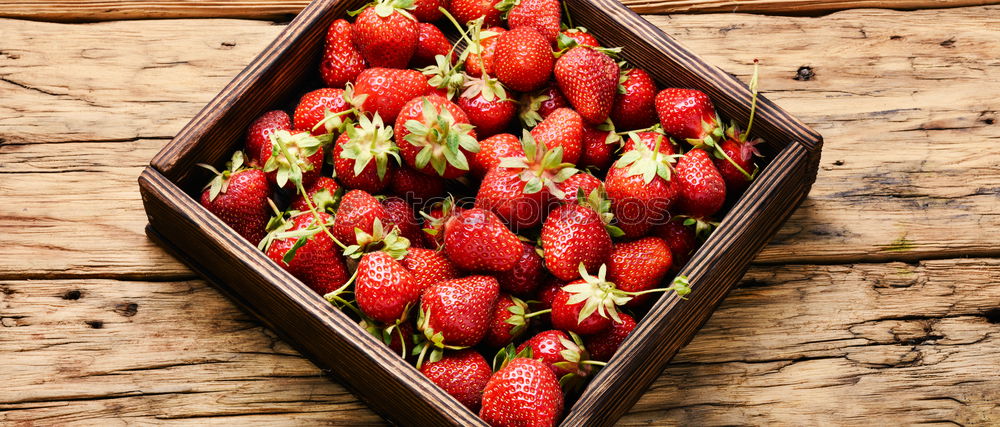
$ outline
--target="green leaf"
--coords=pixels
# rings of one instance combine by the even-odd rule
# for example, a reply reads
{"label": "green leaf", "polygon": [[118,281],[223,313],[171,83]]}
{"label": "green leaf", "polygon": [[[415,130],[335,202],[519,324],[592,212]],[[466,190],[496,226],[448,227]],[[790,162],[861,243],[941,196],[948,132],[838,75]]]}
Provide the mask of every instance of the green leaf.
{"label": "green leaf", "polygon": [[283,262],[287,265],[292,261],[298,249],[305,245],[308,241],[308,237],[305,236],[298,238],[291,248],[286,252],[282,258]]}

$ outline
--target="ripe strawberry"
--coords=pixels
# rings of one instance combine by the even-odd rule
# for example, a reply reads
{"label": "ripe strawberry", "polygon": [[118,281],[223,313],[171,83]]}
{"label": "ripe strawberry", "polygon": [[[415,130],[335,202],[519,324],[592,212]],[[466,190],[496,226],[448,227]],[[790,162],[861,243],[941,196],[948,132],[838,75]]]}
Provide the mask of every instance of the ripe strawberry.
{"label": "ripe strawberry", "polygon": [[521,27],[527,27],[535,30],[546,38],[552,46],[556,46],[556,41],[560,30],[561,6],[559,0],[506,0],[497,5],[497,9],[509,10],[507,17],[509,29],[513,29]]}
{"label": "ripe strawberry", "polygon": [[[339,248],[317,223],[314,215],[305,211],[293,217],[282,227],[272,232],[264,249],[267,256],[320,295],[324,295],[337,289],[348,280],[348,272]],[[326,213],[318,213],[319,220],[325,223],[333,222],[333,217]],[[301,246],[296,243],[302,238],[308,239]],[[310,232],[313,234],[302,236],[302,232]]]}
{"label": "ripe strawberry", "polygon": [[[495,55],[495,48],[499,35],[507,31],[507,30],[501,27],[492,27],[485,29],[481,29],[478,27],[472,27],[470,37],[472,41],[466,49],[465,72],[472,77],[482,77],[484,70],[487,75],[491,75],[495,72],[493,68]],[[478,38],[479,42],[475,42]]]}
{"label": "ripe strawberry", "polygon": [[[351,94],[345,94],[344,89],[328,88],[322,88],[306,93],[300,100],[294,114],[294,121],[296,128],[306,130],[317,136],[334,131],[342,131],[345,122],[355,119],[355,115],[352,111],[354,107],[347,101]],[[329,124],[329,126],[316,126],[324,121],[324,125]]]}
{"label": "ripe strawberry", "polygon": [[244,238],[255,244],[267,235],[266,227],[271,214],[268,202],[270,191],[266,175],[260,169],[243,169],[244,156],[242,152],[237,151],[227,165],[227,169],[221,172],[210,166],[202,165],[216,174],[203,191],[200,198],[201,204]]}
{"label": "ripe strawberry", "polygon": [[590,167],[600,170],[605,170],[611,165],[615,151],[619,148],[621,141],[621,137],[612,130],[601,130],[605,125],[597,126],[584,126],[582,138],[582,154],[578,164],[583,167]]}
{"label": "ripe strawberry", "polygon": [[[573,332],[582,335],[589,335],[602,332],[610,328],[612,321],[609,317],[603,316],[594,311],[586,315],[582,315],[586,301],[572,302],[573,294],[561,288],[555,295],[552,304],[551,321],[554,328]],[[566,286],[585,284],[585,280],[581,279],[570,283]]]}
{"label": "ripe strawberry", "polygon": [[610,328],[604,331],[584,338],[585,345],[590,354],[590,359],[607,362],[612,357],[627,337],[636,327],[636,321],[629,314],[620,313],[619,315],[621,322],[613,322]]}
{"label": "ripe strawberry", "polygon": [[464,278],[449,280],[436,283],[425,289],[420,299],[420,316],[418,320],[417,328],[428,340],[427,346],[441,348],[445,345],[465,347],[476,345],[485,337],[487,331],[492,309],[499,295],[498,285],[495,279],[489,276],[469,276]]}
{"label": "ripe strawberry", "polygon": [[450,196],[432,204],[427,212],[420,212],[424,219],[424,246],[429,248],[438,249],[444,245],[444,239],[445,235],[444,231],[446,223],[450,218],[463,210],[461,207],[455,205],[453,200]]}
{"label": "ripe strawberry", "polygon": [[359,73],[355,86],[355,97],[359,98],[363,95],[367,96],[361,104],[361,110],[369,115],[378,114],[386,124],[393,124],[403,106],[413,98],[424,94],[432,89],[425,76],[418,71],[386,68],[369,68]]}
{"label": "ripe strawberry", "polygon": [[[435,57],[441,55],[454,61],[455,57],[452,51],[452,45],[441,31],[435,25],[423,22],[418,23],[418,45],[410,61],[410,68],[420,68],[436,64]],[[435,2],[438,0],[423,0],[429,2]]]}
{"label": "ripe strawberry", "polygon": [[444,250],[447,257],[459,268],[469,271],[507,271],[513,268],[519,258],[521,251],[520,240],[492,213],[482,209],[474,208],[459,212],[450,217],[444,225]]}
{"label": "ripe strawberry", "polygon": [[598,178],[588,173],[579,173],[572,176],[559,184],[559,188],[563,191],[564,196],[561,200],[565,203],[577,203],[579,191],[583,191],[584,196],[587,196],[604,184]]}
{"label": "ripe strawberry", "polygon": [[492,426],[499,427],[528,426],[551,426],[556,424],[562,414],[564,399],[558,380],[549,367],[543,362],[536,359],[522,358],[515,358],[491,377],[483,392],[482,408],[479,414],[484,421]]}
{"label": "ripe strawberry", "polygon": [[379,0],[361,11],[357,16],[353,26],[353,33],[355,45],[370,66],[401,69],[406,68],[418,45],[418,27],[417,22],[411,14],[404,9],[412,6],[412,0]]}
{"label": "ripe strawberry", "polygon": [[695,218],[706,218],[716,213],[722,206],[726,198],[726,190],[725,183],[715,166],[709,154],[701,149],[693,149],[685,154],[677,163],[677,179],[679,190],[678,207],[680,212]]}
{"label": "ripe strawberry", "polygon": [[361,190],[351,190],[342,197],[332,229],[334,236],[345,245],[354,245],[359,244],[356,237],[355,227],[369,234],[374,233],[374,223],[378,220],[382,225],[390,222],[389,214],[377,199],[368,193]]}
{"label": "ripe strawberry", "polygon": [[340,136],[334,145],[333,160],[335,173],[338,179],[348,188],[362,190],[369,193],[377,193],[382,191],[392,182],[396,166],[401,162],[397,153],[398,149],[392,141],[393,133],[392,127],[383,125],[381,118],[377,114],[373,121],[362,114],[357,125],[351,125]]}
{"label": "ripe strawberry", "polygon": [[290,183],[294,186],[310,187],[319,176],[323,165],[324,153],[321,141],[306,131],[298,130],[290,132],[282,129],[271,134],[270,140],[261,147],[259,159],[263,164],[263,171],[267,173],[269,181],[275,184],[280,188],[288,188]]}
{"label": "ripe strawberry", "polygon": [[420,372],[437,385],[443,389],[472,411],[479,411],[483,390],[492,375],[492,369],[481,354],[469,348],[445,355],[438,362],[429,362],[422,365]]}
{"label": "ripe strawberry", "polygon": [[578,46],[571,49],[560,57],[555,65],[554,72],[556,80],[562,92],[584,120],[591,124],[599,124],[605,122],[608,118],[612,109],[618,84],[619,72],[618,66],[612,58],[605,54],[589,47]]}
{"label": "ripe strawberry", "polygon": [[[321,176],[307,189],[307,195],[315,208],[320,212],[334,213],[342,192],[340,187],[333,178]],[[301,212],[309,211],[308,205],[304,196],[300,194],[293,199],[289,209]]]}
{"label": "ripe strawberry", "polygon": [[249,126],[246,137],[246,145],[245,149],[248,157],[247,161],[251,165],[259,165],[263,163],[260,159],[260,153],[263,146],[270,143],[270,135],[281,130],[290,131],[292,130],[290,117],[286,112],[279,110],[265,112]]}
{"label": "ripe strawberry", "polygon": [[509,344],[522,335],[527,329],[530,319],[526,315],[527,305],[524,301],[506,294],[500,294],[492,310],[487,333],[482,342],[487,346],[494,348],[500,348]]}
{"label": "ripe strawberry", "polygon": [[579,161],[582,151],[583,123],[579,114],[568,108],[561,108],[554,111],[534,128],[531,133],[535,140],[549,148],[562,147],[563,151],[563,162],[575,164]]}
{"label": "ripe strawberry", "polygon": [[656,85],[648,73],[641,69],[634,68],[622,71],[620,79],[620,83],[625,92],[616,94],[614,105],[610,117],[618,130],[630,130],[650,127],[657,122],[655,101],[656,93]]}
{"label": "ripe strawberry", "polygon": [[344,88],[347,83],[354,81],[357,77],[367,66],[361,54],[355,46],[354,41],[353,29],[350,23],[343,19],[338,19],[331,24],[327,33],[323,57],[320,63],[320,75],[327,86],[333,88]]}
{"label": "ripe strawberry", "polygon": [[499,36],[495,46],[493,70],[496,76],[505,86],[516,91],[525,92],[536,90],[544,86],[549,80],[553,70],[554,62],[551,46],[545,37],[533,29],[526,27],[521,27],[504,32]]}
{"label": "ripe strawberry", "polygon": [[421,247],[423,232],[412,208],[407,202],[400,198],[396,197],[385,197],[381,202],[388,215],[388,220],[384,225],[386,229],[390,229],[394,226],[399,228],[399,235],[408,239],[412,247]]}
{"label": "ripe strawberry", "polygon": [[487,76],[483,78],[472,78],[466,84],[466,89],[458,99],[457,104],[467,115],[471,124],[475,126],[478,138],[485,138],[505,131],[509,128],[517,110],[517,106],[514,100],[508,98],[506,91],[497,80]]}
{"label": "ripe strawberry", "polygon": [[500,26],[502,19],[502,12],[494,7],[500,0],[451,0],[446,10],[460,23],[464,24],[478,19],[482,17],[484,19],[483,26],[488,27]]}
{"label": "ripe strawberry", "polygon": [[[583,27],[575,28],[564,30],[560,34],[566,38],[573,41],[578,46],[588,46],[596,48],[601,47],[599,41]],[[560,40],[560,48],[570,47],[568,41]]]}
{"label": "ripe strawberry", "polygon": [[676,271],[685,265],[698,246],[695,230],[692,226],[684,225],[685,220],[678,218],[657,226],[652,229],[651,234],[664,240],[670,248],[672,260],[672,271]]}
{"label": "ripe strawberry", "polygon": [[705,93],[692,89],[669,88],[660,91],[655,98],[655,107],[660,123],[667,134],[675,138],[685,140],[696,145],[706,144],[710,145],[723,137],[723,132],[721,123],[711,101]]}
{"label": "ripe strawberry", "polygon": [[461,277],[461,273],[444,255],[437,251],[433,250],[417,248],[410,248],[407,255],[401,262],[414,276],[419,286],[424,289],[436,283]]}
{"label": "ripe strawberry", "polygon": [[421,295],[422,289],[413,275],[388,253],[379,251],[364,254],[358,263],[354,294],[359,308],[367,316],[382,323],[391,324],[404,317],[409,307],[415,304]]}
{"label": "ripe strawberry", "polygon": [[433,95],[412,98],[401,110],[395,126],[395,136],[403,159],[409,166],[424,174],[452,179],[464,175],[469,169],[467,156],[479,150],[476,134],[465,113],[455,104],[443,97]]}
{"label": "ripe strawberry", "polygon": [[664,135],[653,136],[656,140],[652,148],[645,141],[646,137],[635,134],[626,144],[626,152],[610,169],[605,179],[606,191],[612,202],[612,207],[617,223],[627,238],[636,238],[645,235],[653,224],[665,222],[669,217],[669,210],[678,198],[679,186],[671,174],[671,164],[673,160],[672,147]]}
{"label": "ripe strawberry", "polygon": [[572,374],[581,377],[587,377],[591,371],[590,366],[581,362],[589,360],[589,355],[580,342],[576,342],[579,338],[571,339],[570,335],[560,330],[547,330],[539,333],[519,345],[517,349],[519,353],[526,348],[531,348],[533,358],[540,359],[547,364],[556,376],[562,380],[564,376]]}
{"label": "ripe strawberry", "polygon": [[413,204],[419,206],[432,199],[439,196],[445,192],[445,182],[443,178],[430,176],[418,172],[408,167],[401,167],[397,169],[391,184],[390,192],[395,195],[403,198]]}
{"label": "ripe strawberry", "polygon": [[546,118],[553,112],[561,108],[566,108],[571,106],[562,94],[556,83],[550,81],[549,85],[535,92],[523,94],[521,98],[521,108],[519,114],[519,118],[524,125],[529,128],[533,127]]}
{"label": "ripe strawberry", "polygon": [[574,280],[579,277],[579,267],[582,263],[587,270],[595,270],[606,261],[612,250],[612,243],[600,214],[591,207],[573,203],[562,205],[550,213],[543,224],[541,238],[546,266],[553,275],[564,281]]}
{"label": "ripe strawberry", "polygon": [[533,295],[536,289],[543,282],[547,275],[546,271],[544,267],[542,257],[538,254],[534,245],[523,242],[521,244],[522,249],[520,256],[516,264],[511,270],[495,274],[500,286],[501,290],[517,296],[526,297]]}
{"label": "ripe strawberry", "polygon": [[758,168],[753,158],[762,156],[755,146],[763,142],[759,139],[747,141],[747,134],[741,132],[735,124],[726,130],[726,139],[716,149],[723,151],[729,159],[715,157],[714,162],[719,172],[722,176],[726,184],[727,194],[733,196],[742,194],[756,175]]}
{"label": "ripe strawberry", "polygon": [[520,157],[525,155],[520,141],[516,136],[506,133],[497,134],[479,141],[480,150],[469,158],[470,172],[476,178],[481,179],[491,170],[499,166],[501,159],[508,157]]}
{"label": "ripe strawberry", "polygon": [[441,8],[447,9],[449,4],[449,0],[414,0],[414,7],[409,12],[421,23],[428,23],[436,21],[440,19],[444,16],[440,9]]}
{"label": "ripe strawberry", "polygon": [[[665,241],[656,237],[646,237],[634,241],[616,244],[608,261],[608,276],[610,281],[614,282],[619,289],[630,292],[638,292],[655,288],[662,282],[672,267],[672,257],[670,248]],[[632,307],[639,306],[646,302],[651,295],[647,294],[634,297],[626,305]]]}

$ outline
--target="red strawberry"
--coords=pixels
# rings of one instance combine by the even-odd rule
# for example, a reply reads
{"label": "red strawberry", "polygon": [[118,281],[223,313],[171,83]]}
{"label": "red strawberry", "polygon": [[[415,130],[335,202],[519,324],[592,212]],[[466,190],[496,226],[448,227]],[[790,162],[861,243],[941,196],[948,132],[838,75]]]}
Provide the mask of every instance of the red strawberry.
{"label": "red strawberry", "polygon": [[[285,226],[275,230],[269,238],[269,242],[264,249],[267,256],[320,295],[324,295],[337,289],[348,280],[348,272],[339,248],[316,222],[316,217],[307,211],[290,219]],[[313,232],[312,235],[284,237],[285,232]],[[333,222],[333,217],[326,213],[319,213],[319,219],[326,223]],[[307,240],[304,244],[297,248],[296,241],[304,236]]]}
{"label": "red strawberry", "polygon": [[323,166],[324,152],[321,141],[307,131],[297,130],[292,132],[280,130],[271,134],[270,140],[263,145],[258,158],[263,164],[263,171],[267,173],[269,181],[275,184],[280,188],[288,188],[290,183],[294,186],[310,187],[319,176]]}
{"label": "red strawberry", "polygon": [[492,368],[481,355],[471,348],[444,355],[439,361],[424,363],[419,371],[437,385],[443,389],[472,411],[479,411],[483,390],[492,375]]}
{"label": "red strawberry", "polygon": [[320,64],[320,75],[327,86],[333,88],[344,88],[347,83],[354,81],[357,77],[367,66],[361,54],[355,46],[352,25],[344,19],[338,19],[332,23],[327,32],[324,54]]}
{"label": "red strawberry", "polygon": [[380,0],[361,11],[357,16],[353,26],[353,34],[355,44],[367,62],[373,67],[395,68],[399,69],[406,68],[418,45],[419,33],[417,22],[404,8],[413,2],[403,0]]}
{"label": "red strawberry", "polygon": [[722,125],[711,101],[705,93],[692,89],[669,88],[660,91],[655,98],[655,107],[660,123],[667,134],[675,138],[682,139],[697,145],[706,144],[711,145],[723,136]]}
{"label": "red strawberry", "polygon": [[[576,28],[569,29],[561,31],[561,35],[573,41],[579,46],[588,46],[597,48],[601,47],[599,41],[583,27],[578,27]],[[561,49],[565,45],[569,45],[561,41],[560,45]]]}
{"label": "red strawberry", "polygon": [[[345,94],[344,89],[322,88],[306,93],[300,100],[294,114],[294,123],[297,128],[309,131],[314,135],[318,136],[336,130],[342,130],[344,122],[355,119],[355,114],[350,112],[354,107],[347,101],[351,94]],[[321,121],[330,126],[317,126]]]}
{"label": "red strawberry", "polygon": [[543,362],[536,359],[515,358],[491,377],[484,390],[480,416],[487,424],[497,427],[532,426],[554,426],[562,415],[564,399],[558,380],[549,367]]}
{"label": "red strawberry", "polygon": [[540,143],[551,149],[557,147],[563,147],[563,162],[575,164],[579,161],[582,151],[583,123],[579,114],[568,108],[562,108],[554,111],[531,131],[531,135]]}
{"label": "red strawberry", "polygon": [[672,271],[675,271],[684,266],[698,246],[694,227],[684,225],[684,219],[672,219],[671,221],[653,228],[651,234],[664,240],[671,249],[672,263]]}
{"label": "red strawberry", "polygon": [[[665,241],[656,237],[647,237],[634,241],[616,244],[608,261],[608,276],[610,281],[614,282],[619,289],[630,292],[639,292],[654,288],[660,285],[672,267],[672,257],[670,248]],[[626,305],[632,307],[642,305],[651,296],[647,294],[634,297]]]}
{"label": "red strawberry", "polygon": [[454,215],[463,210],[461,207],[455,206],[454,201],[450,196],[431,205],[427,213],[421,212],[424,217],[424,245],[429,248],[439,249],[444,245],[444,227],[449,219]]}
{"label": "red strawberry", "polygon": [[[484,70],[487,75],[492,75],[494,71],[493,67],[495,54],[495,48],[499,35],[507,31],[501,27],[492,27],[485,29],[474,27],[469,37],[474,43],[470,43],[466,50],[465,70],[468,75],[472,77],[482,77]],[[475,43],[477,37],[479,42]]]}
{"label": "red strawberry", "polygon": [[[332,213],[336,211],[335,207],[339,201],[342,192],[340,187],[333,178],[321,176],[307,189],[307,194],[314,207],[320,212],[325,212]],[[305,198],[303,195],[296,195],[288,209],[304,212],[310,210]]]}
{"label": "red strawberry", "polygon": [[561,200],[565,203],[577,203],[579,191],[582,190],[585,197],[588,196],[595,190],[604,185],[598,178],[588,173],[579,173],[572,176],[559,184],[559,188],[563,191],[564,196]]}
{"label": "red strawberry", "polygon": [[493,307],[487,333],[482,343],[489,347],[498,348],[506,346],[522,335],[527,328],[530,318],[526,317],[527,304],[523,301],[507,294],[501,294]]}
{"label": "red strawberry", "polygon": [[388,215],[388,220],[384,227],[390,229],[394,226],[399,227],[399,235],[406,238],[410,241],[411,246],[419,247],[422,246],[422,238],[423,232],[411,206],[407,202],[400,198],[396,197],[387,197],[382,200],[382,204]]}
{"label": "red strawberry", "polygon": [[619,315],[621,322],[613,322],[610,328],[604,331],[584,338],[585,345],[590,354],[590,359],[601,361],[608,362],[627,337],[636,327],[636,322],[632,317],[621,312]]}
{"label": "red strawberry", "polygon": [[503,86],[495,79],[487,77],[470,79],[466,84],[466,89],[458,99],[457,104],[468,116],[470,123],[476,127],[477,136],[482,139],[507,130],[515,115],[517,108],[515,101],[509,98]]}
{"label": "red strawberry", "polygon": [[461,277],[461,273],[444,255],[437,251],[427,249],[415,248],[410,248],[407,255],[402,261],[403,266],[412,272],[421,289],[425,289],[431,285],[436,283]]}
{"label": "red strawberry", "polygon": [[582,263],[587,270],[595,270],[606,261],[612,250],[612,243],[600,214],[589,206],[572,203],[561,206],[550,213],[543,224],[541,238],[546,266],[553,275],[564,281],[574,280],[579,277],[579,267]]}
{"label": "red strawberry", "polygon": [[449,4],[449,0],[414,0],[414,7],[409,11],[420,23],[427,23],[436,21],[442,18],[445,15],[438,9],[442,8],[447,9]]}
{"label": "red strawberry", "polygon": [[[548,330],[539,333],[521,344],[517,349],[518,354],[526,348],[531,348],[533,358],[541,360],[549,365],[556,377],[561,379],[566,375],[572,374],[582,377],[588,376],[591,370],[589,365],[580,363],[589,360],[589,353],[582,347],[582,343],[574,342],[569,335],[560,330]],[[580,337],[575,337],[578,341]]]}
{"label": "red strawberry", "polygon": [[546,118],[553,112],[561,108],[566,108],[571,106],[562,94],[556,83],[550,81],[549,85],[531,94],[524,94],[521,98],[521,108],[519,113],[519,117],[524,125],[529,128],[533,127]]}
{"label": "red strawberry", "polygon": [[672,148],[667,138],[662,135],[653,136],[656,140],[651,148],[645,137],[635,134],[626,144],[626,152],[610,169],[605,179],[606,191],[612,202],[612,208],[618,224],[627,238],[636,238],[645,235],[653,224],[665,222],[669,217],[669,210],[678,198],[679,187],[675,177],[671,177],[671,165],[673,161]]}
{"label": "red strawberry", "polygon": [[369,234],[374,233],[374,224],[377,219],[383,225],[390,222],[389,214],[377,199],[366,192],[359,190],[353,190],[348,192],[342,197],[332,231],[337,240],[346,245],[353,245],[358,244],[355,227]]}
{"label": "red strawberry", "polygon": [[525,155],[520,141],[516,136],[506,133],[494,135],[488,138],[479,141],[480,150],[468,159],[472,176],[481,179],[491,170],[499,166],[501,159],[508,157],[520,157]]}
{"label": "red strawberry", "polygon": [[206,165],[209,170],[217,174],[205,188],[200,197],[201,204],[244,238],[256,245],[267,233],[266,228],[271,212],[268,202],[270,191],[266,175],[258,169],[243,169],[244,153],[237,151],[223,172]]}
{"label": "red strawberry", "polygon": [[687,153],[678,161],[676,178],[680,192],[679,193],[678,207],[681,212],[695,218],[706,218],[719,211],[726,199],[726,190],[725,183],[715,166],[709,154],[701,149],[693,149]]}
{"label": "red strawberry", "polygon": [[519,258],[513,269],[505,272],[500,272],[495,275],[499,283],[501,290],[518,296],[525,297],[533,295],[536,289],[543,281],[547,275],[543,263],[542,257],[538,254],[534,245],[522,242],[521,244],[522,250]]}
{"label": "red strawberry", "polygon": [[373,121],[362,114],[357,125],[350,126],[338,138],[334,147],[333,156],[334,168],[337,178],[348,188],[362,190],[369,193],[377,193],[382,191],[392,182],[395,170],[400,161],[397,153],[398,149],[392,141],[393,133],[392,127],[384,125],[377,115]]}
{"label": "red strawberry", "polygon": [[617,93],[614,104],[610,117],[618,130],[630,130],[650,127],[657,122],[655,101],[656,93],[656,85],[648,73],[641,69],[634,68],[626,70],[621,73],[621,85],[624,89],[624,93]]}
{"label": "red strawberry", "polygon": [[[586,301],[571,303],[572,294],[562,289],[556,293],[552,303],[551,321],[554,328],[573,332],[582,335],[587,335],[599,333],[610,328],[612,321],[609,317],[605,317],[594,311],[581,317]],[[570,283],[566,286],[585,284],[585,280],[581,279]]]}
{"label": "red strawberry", "polygon": [[418,329],[429,340],[427,345],[440,348],[445,345],[466,347],[476,345],[485,337],[487,331],[492,309],[499,294],[498,284],[494,278],[487,276],[469,276],[464,278],[449,280],[436,283],[425,289],[420,299],[420,316],[418,320]]}
{"label": "red strawberry", "polygon": [[464,24],[482,17],[484,18],[483,26],[489,27],[501,25],[502,12],[494,7],[498,0],[451,0],[447,8],[448,12],[453,15],[457,22]]}
{"label": "red strawberry", "polygon": [[432,95],[416,97],[403,106],[395,126],[395,137],[404,161],[416,170],[430,176],[439,176],[450,179],[464,175],[469,169],[467,156],[479,150],[476,134],[465,113],[455,104],[443,97]]}
{"label": "red strawberry", "polygon": [[556,80],[562,92],[580,115],[586,123],[599,124],[605,122],[608,118],[612,109],[618,84],[619,70],[618,66],[612,58],[605,54],[589,47],[578,46],[571,49],[560,57],[555,65],[554,72]]}
{"label": "red strawberry", "polygon": [[266,144],[270,144],[270,135],[281,130],[292,131],[290,116],[286,112],[279,110],[275,110],[266,112],[254,121],[248,129],[246,137],[246,152],[249,158],[247,160],[250,165],[259,165],[264,163],[260,161],[260,154],[262,147]]}
{"label": "red strawberry", "polygon": [[358,263],[354,294],[357,302],[358,308],[369,317],[382,323],[391,324],[404,317],[408,308],[415,304],[421,295],[422,289],[412,273],[386,252],[377,251],[364,254]]}
{"label": "red strawberry", "polygon": [[390,192],[395,195],[403,198],[409,202],[416,205],[421,205],[425,202],[439,196],[445,192],[445,182],[443,178],[430,176],[420,173],[408,167],[401,167],[397,169],[391,184]]}
{"label": "red strawberry", "polygon": [[620,145],[621,137],[612,130],[604,130],[600,129],[604,125],[596,127],[587,125],[584,128],[582,139],[582,155],[579,161],[580,166],[585,167],[591,167],[600,170],[605,170],[611,165],[615,151]]}
{"label": "red strawberry", "polygon": [[499,36],[495,47],[493,68],[496,76],[504,85],[516,91],[525,92],[531,91],[541,88],[549,81],[554,65],[552,49],[546,38],[535,30],[527,27],[519,27],[503,33]]}
{"label": "red strawberry", "polygon": [[513,268],[519,258],[521,251],[520,240],[492,213],[482,209],[474,208],[455,213],[444,225],[444,250],[447,257],[459,268],[469,271],[507,271]]}
{"label": "red strawberry", "polygon": [[763,142],[759,139],[747,141],[747,134],[741,132],[735,124],[726,130],[726,139],[716,148],[723,152],[729,159],[717,157],[714,162],[726,184],[727,193],[731,196],[742,194],[756,175],[758,168],[753,158],[762,156],[755,146]]}
{"label": "red strawberry", "polygon": [[[454,60],[454,55],[452,52],[452,44],[438,28],[432,24],[422,22],[418,24],[418,45],[410,61],[410,68],[420,68],[436,64],[435,58],[438,54]],[[425,0],[431,2],[433,2],[437,0]]]}
{"label": "red strawberry", "polygon": [[361,104],[361,110],[370,115],[378,114],[386,124],[393,124],[403,106],[413,98],[424,94],[432,89],[425,76],[418,71],[386,68],[371,68],[365,70],[358,75],[355,87],[355,97],[367,96]]}
{"label": "red strawberry", "polygon": [[496,6],[502,10],[509,10],[507,17],[509,29],[513,29],[521,27],[527,27],[535,30],[546,38],[552,46],[556,46],[556,41],[560,30],[561,6],[559,0],[507,0]]}

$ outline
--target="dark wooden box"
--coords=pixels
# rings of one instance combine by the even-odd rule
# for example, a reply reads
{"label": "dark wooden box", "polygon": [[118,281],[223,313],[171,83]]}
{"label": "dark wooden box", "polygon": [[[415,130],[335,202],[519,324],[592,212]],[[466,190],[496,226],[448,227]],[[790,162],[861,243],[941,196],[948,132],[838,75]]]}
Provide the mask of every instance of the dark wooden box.
{"label": "dark wooden box", "polygon": [[[247,125],[264,111],[289,104],[315,84],[316,67],[326,29],[333,20],[364,4],[365,0],[315,0],[153,159],[139,178],[151,236],[355,392],[374,409],[396,423],[411,425],[483,425],[482,421],[310,289],[282,269],[201,206],[195,198],[208,176],[196,163],[223,164],[240,145]],[[693,291],[686,301],[669,292],[658,300],[609,364],[590,383],[572,407],[567,408],[564,425],[610,425],[627,411],[660,373],[667,362],[693,336],[744,273],[749,264],[807,194],[816,176],[822,142],[821,136],[761,96],[754,125],[754,136],[764,137],[767,166],[681,273],[689,277]],[[645,20],[613,0],[565,0],[576,24],[587,28],[606,46],[624,46],[624,58],[648,71],[661,86],[693,87],[707,93],[725,118],[747,119],[752,95],[743,83],[704,61]]]}

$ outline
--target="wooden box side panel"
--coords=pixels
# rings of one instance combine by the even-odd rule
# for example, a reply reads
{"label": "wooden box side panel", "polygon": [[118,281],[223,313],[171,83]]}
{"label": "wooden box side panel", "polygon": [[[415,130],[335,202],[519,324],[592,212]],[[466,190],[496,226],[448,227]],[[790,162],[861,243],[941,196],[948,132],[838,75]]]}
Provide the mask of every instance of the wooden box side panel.
{"label": "wooden box side panel", "polygon": [[237,287],[242,301],[247,304],[252,312],[264,318],[297,347],[321,366],[334,372],[338,378],[360,394],[373,409],[398,423],[408,425],[482,425],[481,421],[456,400],[435,385],[346,316],[285,271],[281,269],[158,172],[148,167],[139,178],[144,204],[151,224],[159,234],[181,248],[219,280]]}

